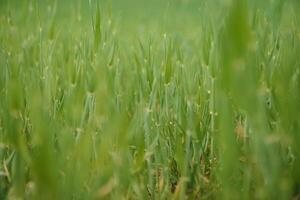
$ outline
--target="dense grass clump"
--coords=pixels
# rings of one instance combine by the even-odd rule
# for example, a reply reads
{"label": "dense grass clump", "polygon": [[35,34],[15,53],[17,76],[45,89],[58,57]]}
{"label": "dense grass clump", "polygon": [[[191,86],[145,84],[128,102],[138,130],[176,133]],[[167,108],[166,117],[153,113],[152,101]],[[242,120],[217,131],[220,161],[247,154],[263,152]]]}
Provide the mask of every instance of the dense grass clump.
{"label": "dense grass clump", "polygon": [[199,0],[91,0],[87,1],[75,0],[58,1],[46,0],[0,0],[0,199],[213,199],[300,199],[300,4],[295,0],[213,0],[209,1]]}

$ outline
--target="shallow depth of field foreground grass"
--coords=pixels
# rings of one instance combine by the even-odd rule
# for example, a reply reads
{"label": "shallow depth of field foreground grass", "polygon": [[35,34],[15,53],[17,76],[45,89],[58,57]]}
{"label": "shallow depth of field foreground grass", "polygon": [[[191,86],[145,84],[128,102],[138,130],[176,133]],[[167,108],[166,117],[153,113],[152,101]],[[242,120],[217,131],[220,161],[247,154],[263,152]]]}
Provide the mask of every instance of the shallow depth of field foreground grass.
{"label": "shallow depth of field foreground grass", "polygon": [[300,5],[297,0],[101,0],[0,0],[0,199],[35,199],[39,200],[82,199],[285,199],[300,199]]}

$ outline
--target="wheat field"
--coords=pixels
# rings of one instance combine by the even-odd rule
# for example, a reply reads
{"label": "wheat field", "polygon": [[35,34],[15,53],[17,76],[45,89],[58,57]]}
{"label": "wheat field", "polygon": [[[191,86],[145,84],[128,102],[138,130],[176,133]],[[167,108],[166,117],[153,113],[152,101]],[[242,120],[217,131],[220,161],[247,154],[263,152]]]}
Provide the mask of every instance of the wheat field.
{"label": "wheat field", "polygon": [[19,199],[55,200],[66,199],[256,199],[300,199],[300,10],[299,0],[92,0],[0,0],[0,199],[14,200]]}

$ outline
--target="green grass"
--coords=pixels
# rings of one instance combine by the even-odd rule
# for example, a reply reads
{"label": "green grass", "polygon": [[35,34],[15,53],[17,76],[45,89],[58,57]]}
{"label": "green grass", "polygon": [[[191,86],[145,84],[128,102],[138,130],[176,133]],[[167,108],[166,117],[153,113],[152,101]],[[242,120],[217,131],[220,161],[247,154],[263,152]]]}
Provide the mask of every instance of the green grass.
{"label": "green grass", "polygon": [[300,199],[300,20],[300,4],[295,0],[213,0],[209,1],[187,0],[104,0],[100,1],[0,0],[0,199]]}

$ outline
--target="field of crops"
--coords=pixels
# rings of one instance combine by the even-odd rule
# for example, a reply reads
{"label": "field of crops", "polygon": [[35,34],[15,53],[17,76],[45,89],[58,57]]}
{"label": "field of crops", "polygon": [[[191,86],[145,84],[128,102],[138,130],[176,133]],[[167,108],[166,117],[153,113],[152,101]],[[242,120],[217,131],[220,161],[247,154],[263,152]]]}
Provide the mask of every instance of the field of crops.
{"label": "field of crops", "polygon": [[294,0],[0,0],[0,199],[14,200],[21,199],[53,200],[74,199],[281,199],[300,199],[300,1]]}

